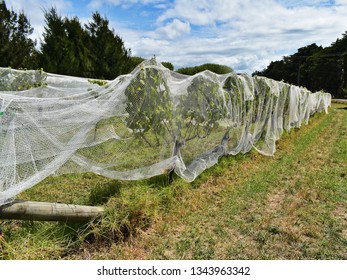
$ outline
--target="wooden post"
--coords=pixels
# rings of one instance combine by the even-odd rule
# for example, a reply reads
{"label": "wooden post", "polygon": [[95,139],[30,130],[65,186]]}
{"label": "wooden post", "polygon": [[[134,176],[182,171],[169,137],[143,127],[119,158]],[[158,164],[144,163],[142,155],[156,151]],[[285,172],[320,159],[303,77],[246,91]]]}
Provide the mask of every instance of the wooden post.
{"label": "wooden post", "polygon": [[85,222],[99,217],[103,214],[104,210],[100,207],[68,204],[54,203],[45,202],[25,201],[16,200],[9,204],[4,205],[0,207],[0,219],[9,219],[28,220],[51,221]]}

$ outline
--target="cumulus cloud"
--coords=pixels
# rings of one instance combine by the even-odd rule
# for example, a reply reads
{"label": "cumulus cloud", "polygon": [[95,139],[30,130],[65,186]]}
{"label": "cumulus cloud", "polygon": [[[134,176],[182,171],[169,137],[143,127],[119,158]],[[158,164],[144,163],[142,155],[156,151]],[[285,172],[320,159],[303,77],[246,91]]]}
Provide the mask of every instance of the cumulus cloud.
{"label": "cumulus cloud", "polygon": [[162,22],[166,20],[174,17],[184,19],[195,25],[209,25],[213,24],[217,21],[223,21],[228,20],[234,17],[239,10],[243,3],[248,0],[243,1],[237,0],[233,1],[215,0],[210,1],[208,0],[193,0],[189,1],[181,0],[176,0],[174,7],[167,10],[158,18],[158,22]]}
{"label": "cumulus cloud", "polygon": [[104,1],[96,0],[92,0],[94,1],[90,1],[87,6],[88,8],[92,10],[96,10],[100,8],[102,5]]}
{"label": "cumulus cloud", "polygon": [[[260,70],[273,60],[281,59],[282,56],[291,54],[299,48],[314,42],[326,46],[336,39],[346,30],[345,19],[347,5],[345,0],[340,0],[335,2],[314,0],[310,1],[298,1],[266,0],[262,1],[240,0],[231,1],[215,0],[196,0],[191,1],[177,0],[171,8],[162,13],[157,20],[157,24],[164,24],[174,18],[190,24],[191,31],[188,37],[177,42],[172,41],[172,48],[176,50],[186,43],[190,55],[184,53],[176,55],[170,60],[179,65],[192,64],[192,58],[201,62],[229,62],[232,67],[243,71],[252,72],[256,70]],[[217,40],[205,40],[207,36]]]}
{"label": "cumulus cloud", "polygon": [[155,53],[159,59],[172,62],[176,67],[181,67],[200,64],[207,62],[225,64],[230,66],[238,71],[251,73],[256,70],[261,70],[272,61],[280,59],[285,55],[289,55],[295,52],[298,48],[314,43],[325,46],[330,44],[346,30],[345,19],[347,12],[347,5],[346,0],[335,0],[335,5],[329,1],[299,1],[265,0],[261,1],[243,0],[226,1],[220,0],[177,0],[156,19],[157,28],[152,32],[143,32],[137,36],[133,36],[131,40],[127,40],[127,31],[123,34],[124,41],[130,43],[132,50],[137,55],[147,57]]}
{"label": "cumulus cloud", "polygon": [[180,20],[176,19],[173,20],[173,21],[169,23],[164,26],[157,29],[155,33],[159,35],[163,36],[169,39],[176,39],[186,34],[190,34],[190,25],[188,21],[184,22]]}
{"label": "cumulus cloud", "polygon": [[93,0],[88,3],[88,7],[91,9],[97,9],[101,7],[105,4],[117,6],[121,6],[126,8],[138,4],[146,5],[153,4],[165,4],[165,1],[163,0]]}

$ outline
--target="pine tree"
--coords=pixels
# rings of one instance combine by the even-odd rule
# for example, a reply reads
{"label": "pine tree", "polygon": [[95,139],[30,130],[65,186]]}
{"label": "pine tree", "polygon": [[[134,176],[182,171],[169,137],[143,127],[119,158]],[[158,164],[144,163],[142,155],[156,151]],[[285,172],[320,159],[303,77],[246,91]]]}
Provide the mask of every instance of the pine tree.
{"label": "pine tree", "polygon": [[41,46],[41,50],[40,61],[43,68],[49,72],[67,75],[89,77],[92,73],[92,53],[88,48],[90,40],[88,34],[81,24],[77,17],[70,18],[62,18],[57,12],[55,8],[45,11],[45,18],[46,24],[43,36],[43,42]]}
{"label": "pine tree", "polygon": [[1,17],[0,26],[0,66],[7,67],[9,66],[13,68],[33,68],[36,52],[35,48],[36,42],[28,37],[33,33],[33,29],[31,26],[29,21],[23,12],[18,13],[8,10],[5,1],[0,0],[0,19]]}
{"label": "pine tree", "polygon": [[44,28],[43,41],[41,45],[40,62],[41,66],[48,72],[62,74],[67,74],[64,65],[66,63],[68,51],[68,37],[65,28],[64,24],[64,20],[57,12],[55,8],[52,8],[44,11],[44,14],[46,26]]}
{"label": "pine tree", "polygon": [[81,76],[100,79],[113,79],[119,75],[129,72],[130,50],[125,49],[124,44],[121,38],[115,34],[114,30],[110,30],[108,19],[102,18],[98,12],[93,14],[93,21],[83,27],[77,17],[70,18],[62,18],[57,12],[55,8],[45,11],[45,20],[46,24],[43,36],[43,42],[41,46],[40,62],[43,68],[49,72],[77,76]]}
{"label": "pine tree", "polygon": [[78,76],[90,77],[92,73],[92,65],[93,55],[91,51],[88,47],[90,39],[87,32],[83,28],[77,17],[71,19],[65,18],[64,23],[67,39],[66,52],[66,56],[64,57],[63,64],[64,72],[69,75]]}
{"label": "pine tree", "polygon": [[93,78],[106,79],[113,79],[122,74],[129,72],[130,59],[130,50],[125,48],[123,40],[119,36],[115,34],[115,31],[109,28],[109,22],[107,18],[103,18],[97,11],[92,16],[92,21],[88,23],[85,27],[89,34],[90,38],[90,44],[89,49],[93,55]]}

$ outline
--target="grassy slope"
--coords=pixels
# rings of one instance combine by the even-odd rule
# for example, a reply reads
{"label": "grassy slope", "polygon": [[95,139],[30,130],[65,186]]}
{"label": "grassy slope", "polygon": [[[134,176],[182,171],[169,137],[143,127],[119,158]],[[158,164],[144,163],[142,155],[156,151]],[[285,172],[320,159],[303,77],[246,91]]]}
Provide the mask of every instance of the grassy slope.
{"label": "grassy slope", "polygon": [[[76,259],[98,258],[107,259],[316,259],[347,259],[347,110],[341,109],[347,106],[334,104],[328,115],[320,114],[311,119],[310,124],[283,136],[277,145],[277,152],[273,158],[265,157],[254,152],[244,155],[225,157],[216,166],[205,172],[194,183],[188,184],[177,178],[170,186],[164,177],[138,182],[117,182],[94,175],[71,175],[48,179],[40,185],[23,194],[21,198],[92,204],[105,204],[108,214],[102,221],[85,226],[38,222],[4,222],[0,225],[3,229],[5,238],[2,257],[6,259],[55,259],[59,258]],[[49,184],[51,190],[48,195],[45,191]]]}

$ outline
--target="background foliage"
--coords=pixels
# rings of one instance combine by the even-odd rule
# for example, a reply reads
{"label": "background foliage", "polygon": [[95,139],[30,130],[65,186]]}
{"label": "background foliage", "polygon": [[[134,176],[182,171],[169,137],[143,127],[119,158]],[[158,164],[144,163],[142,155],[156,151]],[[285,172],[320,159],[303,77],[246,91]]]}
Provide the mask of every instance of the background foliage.
{"label": "background foliage", "polygon": [[179,73],[189,75],[193,75],[200,72],[207,70],[208,70],[217,74],[226,74],[234,71],[233,70],[233,69],[227,66],[223,65],[208,63],[202,65],[191,67],[181,68],[176,71]]}
{"label": "background foliage", "polygon": [[283,57],[283,59],[279,61],[274,61],[269,64],[266,69],[252,73],[255,75],[259,75],[278,80],[283,80],[286,82],[296,85],[303,86],[314,92],[315,91],[324,90],[332,94],[336,98],[347,98],[347,32],[345,32],[340,40],[339,38],[329,46],[325,48],[312,44],[298,49],[296,53],[292,55]]}

